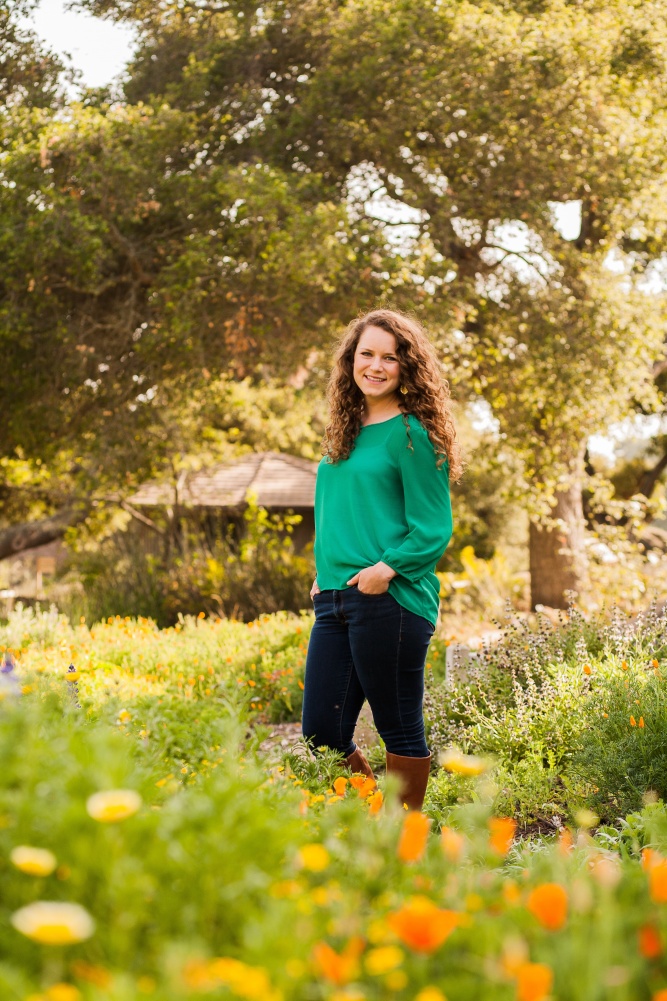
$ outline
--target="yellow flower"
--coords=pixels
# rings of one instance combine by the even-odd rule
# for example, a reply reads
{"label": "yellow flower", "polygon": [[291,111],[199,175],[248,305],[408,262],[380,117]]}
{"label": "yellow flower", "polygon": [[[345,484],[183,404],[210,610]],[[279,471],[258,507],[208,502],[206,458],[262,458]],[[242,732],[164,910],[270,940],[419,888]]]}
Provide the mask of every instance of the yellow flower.
{"label": "yellow flower", "polygon": [[73,985],[65,983],[58,983],[51,986],[46,992],[45,997],[50,1001],[80,1001],[82,996],[80,991]]}
{"label": "yellow flower", "polygon": [[95,929],[94,921],[88,912],[78,904],[60,902],[38,901],[19,909],[11,915],[11,922],[18,931],[27,937],[42,944],[53,945],[66,945],[83,941],[91,937]]}
{"label": "yellow flower", "polygon": [[91,818],[104,823],[111,823],[121,821],[137,813],[143,803],[141,797],[135,790],[118,789],[101,791],[89,797],[86,804],[86,809]]}
{"label": "yellow flower", "polygon": [[123,723],[130,721],[132,717],[130,712],[126,709],[122,709],[118,716],[118,720]]}
{"label": "yellow flower", "polygon": [[57,860],[54,854],[48,850],[26,846],[17,846],[10,852],[10,859],[13,865],[21,871],[27,874],[37,876],[49,876],[57,866]]}
{"label": "yellow flower", "polygon": [[439,759],[440,763],[447,771],[464,776],[476,776],[481,774],[487,770],[487,764],[483,759],[478,756],[464,754],[456,748],[451,748],[441,754]]}
{"label": "yellow flower", "polygon": [[408,978],[406,974],[403,970],[394,970],[387,974],[384,981],[387,988],[392,991],[401,991],[408,985]]}
{"label": "yellow flower", "polygon": [[368,973],[374,976],[379,976],[387,973],[399,967],[403,961],[404,955],[401,949],[392,945],[388,945],[375,948],[370,950],[365,957],[365,966]]}
{"label": "yellow flower", "polygon": [[78,681],[81,673],[77,670],[70,672],[65,672],[65,681],[72,683]]}
{"label": "yellow flower", "polygon": [[321,872],[329,866],[330,858],[328,851],[323,845],[316,843],[303,845],[299,850],[298,855],[299,861],[302,867],[314,872]]}
{"label": "yellow flower", "polygon": [[281,995],[279,991],[271,989],[269,978],[264,969],[247,965],[240,961],[225,957],[214,959],[209,963],[208,969],[213,978],[225,985],[237,996],[249,999],[260,999],[260,1001],[279,1001]]}
{"label": "yellow flower", "polygon": [[436,986],[426,986],[415,997],[414,1001],[447,1001],[445,996]]}

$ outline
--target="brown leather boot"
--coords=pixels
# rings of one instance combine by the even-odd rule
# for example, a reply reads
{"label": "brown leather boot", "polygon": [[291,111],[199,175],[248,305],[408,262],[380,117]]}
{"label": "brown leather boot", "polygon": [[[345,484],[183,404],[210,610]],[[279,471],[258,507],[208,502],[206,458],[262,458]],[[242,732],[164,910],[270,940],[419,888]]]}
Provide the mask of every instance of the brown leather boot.
{"label": "brown leather boot", "polygon": [[395,775],[399,780],[400,784],[399,797],[411,810],[421,811],[429,777],[432,755],[417,758],[399,755],[387,752],[386,757],[386,770],[388,775]]}
{"label": "brown leather boot", "polygon": [[357,746],[352,754],[348,756],[345,760],[352,773],[361,773],[370,778],[375,778],[370,765],[361,751]]}

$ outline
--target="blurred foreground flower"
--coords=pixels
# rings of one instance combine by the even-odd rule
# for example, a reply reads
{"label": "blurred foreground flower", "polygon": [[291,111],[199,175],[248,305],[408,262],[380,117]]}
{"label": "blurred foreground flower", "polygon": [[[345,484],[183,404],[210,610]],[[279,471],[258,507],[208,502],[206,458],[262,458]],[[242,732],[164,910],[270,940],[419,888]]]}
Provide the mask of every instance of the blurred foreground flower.
{"label": "blurred foreground flower", "polygon": [[449,936],[461,922],[462,917],[458,912],[439,908],[428,898],[421,896],[413,896],[400,909],[388,916],[388,925],[404,943],[417,952],[430,953],[439,947]]}
{"label": "blurred foreground flower", "polygon": [[320,872],[327,868],[330,861],[330,857],[326,848],[322,845],[318,843],[310,843],[302,846],[298,852],[298,859],[302,867],[313,872]]}
{"label": "blurred foreground flower", "polygon": [[55,945],[66,945],[83,941],[91,937],[95,929],[94,921],[88,912],[78,904],[59,902],[38,901],[22,908],[11,914],[11,922],[18,931],[27,937],[42,944]]}
{"label": "blurred foreground flower", "polygon": [[380,976],[395,969],[401,965],[403,961],[403,952],[396,946],[389,945],[377,947],[369,951],[365,958],[365,966],[368,973],[374,976]]}
{"label": "blurred foreground flower", "polygon": [[660,956],[663,950],[660,932],[657,926],[651,923],[646,923],[638,930],[639,947],[639,951],[642,956],[647,959],[655,959]]}
{"label": "blurred foreground flower", "polygon": [[446,1001],[446,998],[440,989],[434,986],[426,986],[415,996],[415,1001]]}
{"label": "blurred foreground flower", "polygon": [[264,969],[247,965],[241,961],[227,957],[219,957],[209,960],[193,960],[186,964],[182,974],[185,985],[190,989],[202,991],[211,991],[223,985],[239,997],[261,1001],[283,1001],[281,992],[272,988],[268,975]]}
{"label": "blurred foreground flower", "polygon": [[364,947],[363,939],[357,936],[353,936],[342,951],[338,954],[327,942],[318,942],[313,949],[313,963],[318,973],[326,979],[338,986],[342,986],[352,980],[357,974],[359,967],[359,959]]}
{"label": "blurred foreground flower", "polygon": [[54,984],[48,988],[44,996],[45,1001],[80,1001],[82,994],[74,985],[62,982]]}
{"label": "blurred foreground flower", "polygon": [[542,1001],[550,994],[553,983],[553,972],[551,968],[541,963],[526,963],[518,968],[516,975],[517,993],[517,1001]]}
{"label": "blurred foreground flower", "polygon": [[489,818],[488,825],[490,833],[489,845],[494,852],[503,856],[509,853],[516,830],[516,822],[510,818]]}
{"label": "blurred foreground flower", "polygon": [[652,901],[656,903],[667,903],[667,859],[661,858],[657,859],[653,858],[648,867],[650,895]]}
{"label": "blurred foreground flower", "polygon": [[402,861],[408,863],[417,861],[423,857],[426,848],[430,824],[430,819],[419,811],[412,811],[405,816],[397,849],[398,858]]}
{"label": "blurred foreground flower", "polygon": [[568,905],[568,899],[567,892],[564,887],[556,883],[544,883],[532,890],[528,897],[527,908],[545,928],[555,931],[563,927],[567,919]]}
{"label": "blurred foreground flower", "polygon": [[51,851],[29,846],[17,846],[10,852],[10,860],[15,867],[26,874],[37,876],[49,876],[57,866],[57,859]]}
{"label": "blurred foreground flower", "polygon": [[141,796],[134,790],[118,789],[98,792],[89,797],[86,804],[86,809],[91,818],[100,822],[107,823],[122,821],[137,813],[142,804]]}
{"label": "blurred foreground flower", "polygon": [[443,768],[450,772],[464,776],[476,776],[481,774],[487,770],[488,766],[487,762],[479,756],[473,755],[467,755],[456,748],[450,748],[440,754],[439,761]]}

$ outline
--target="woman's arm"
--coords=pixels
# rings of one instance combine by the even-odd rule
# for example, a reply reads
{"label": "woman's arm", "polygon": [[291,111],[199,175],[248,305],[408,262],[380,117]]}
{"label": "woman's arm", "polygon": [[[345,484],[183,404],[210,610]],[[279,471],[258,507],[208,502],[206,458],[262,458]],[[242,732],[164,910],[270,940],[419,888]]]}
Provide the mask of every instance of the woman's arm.
{"label": "woman's arm", "polygon": [[422,427],[411,425],[410,432],[413,448],[406,448],[405,435],[396,438],[392,443],[396,449],[393,453],[397,461],[403,485],[406,521],[408,528],[408,534],[400,546],[385,550],[380,560],[398,574],[413,582],[417,582],[433,569],[445,550],[451,538],[453,526],[447,462],[437,467],[435,452],[426,432]]}

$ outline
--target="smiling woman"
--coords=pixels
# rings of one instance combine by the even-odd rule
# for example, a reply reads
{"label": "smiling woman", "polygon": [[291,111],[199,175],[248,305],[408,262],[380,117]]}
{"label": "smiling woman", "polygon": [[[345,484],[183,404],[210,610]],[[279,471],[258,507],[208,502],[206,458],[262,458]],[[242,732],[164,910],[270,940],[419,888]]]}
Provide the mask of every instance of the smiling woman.
{"label": "smiling woman", "polygon": [[437,358],[423,330],[415,320],[395,311],[380,308],[353,322],[339,347],[329,387],[331,418],[324,442],[325,456],[318,469],[315,504],[317,577],[312,589],[316,620],[310,639],[305,678],[303,733],[317,747],[330,746],[344,755],[351,769],[373,778],[371,768],[352,738],[362,704],[367,698],[379,732],[387,748],[387,771],[398,777],[404,802],[412,809],[421,809],[432,759],[425,741],[423,713],[424,663],[439,609],[439,582],[433,570],[453,534],[448,478],[460,476],[460,463],[446,385]]}

